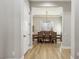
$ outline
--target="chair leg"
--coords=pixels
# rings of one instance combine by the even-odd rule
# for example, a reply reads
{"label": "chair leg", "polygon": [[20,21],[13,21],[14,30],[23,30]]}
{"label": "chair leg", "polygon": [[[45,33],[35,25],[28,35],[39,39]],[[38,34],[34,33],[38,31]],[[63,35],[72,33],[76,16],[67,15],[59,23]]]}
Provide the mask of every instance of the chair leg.
{"label": "chair leg", "polygon": [[62,39],[59,40],[62,42]]}
{"label": "chair leg", "polygon": [[57,39],[55,39],[55,43],[57,43]]}

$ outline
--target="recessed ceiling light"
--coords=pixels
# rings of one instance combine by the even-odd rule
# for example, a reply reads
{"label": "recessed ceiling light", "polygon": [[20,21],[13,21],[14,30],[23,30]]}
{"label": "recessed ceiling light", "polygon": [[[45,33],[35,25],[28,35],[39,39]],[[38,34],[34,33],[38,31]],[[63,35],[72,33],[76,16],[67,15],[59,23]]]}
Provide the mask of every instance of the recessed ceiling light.
{"label": "recessed ceiling light", "polygon": [[57,6],[55,4],[51,3],[44,3],[39,6],[42,6],[48,7],[53,6]]}

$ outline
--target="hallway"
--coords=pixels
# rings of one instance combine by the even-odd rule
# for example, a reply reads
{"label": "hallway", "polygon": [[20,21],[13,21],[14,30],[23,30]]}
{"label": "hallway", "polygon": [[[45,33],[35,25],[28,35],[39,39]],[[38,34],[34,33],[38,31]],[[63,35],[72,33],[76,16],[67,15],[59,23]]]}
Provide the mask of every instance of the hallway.
{"label": "hallway", "polygon": [[[23,25],[22,31],[23,29],[23,45],[24,51],[23,49],[24,55],[24,59],[70,59],[71,57],[71,1],[50,1],[46,0],[48,1],[43,0],[43,1],[38,0],[34,1],[35,0],[28,0],[30,1],[25,0],[24,9],[24,18],[23,23],[22,27]],[[60,43],[61,41],[62,45],[58,43]],[[39,44],[42,43],[44,44]]]}
{"label": "hallway", "polygon": [[68,49],[62,49],[60,48],[60,44],[37,44],[39,45],[34,45],[33,48],[28,51],[25,55],[24,59],[70,59],[70,50]]}

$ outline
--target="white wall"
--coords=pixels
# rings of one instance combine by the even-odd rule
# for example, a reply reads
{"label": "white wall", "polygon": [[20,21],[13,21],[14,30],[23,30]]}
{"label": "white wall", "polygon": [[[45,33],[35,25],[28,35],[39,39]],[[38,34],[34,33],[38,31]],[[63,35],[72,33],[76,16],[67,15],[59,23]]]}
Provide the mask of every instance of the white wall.
{"label": "white wall", "polygon": [[61,7],[52,7],[54,8],[48,7],[50,8],[42,7],[32,7],[31,10],[31,14],[32,16],[37,15],[46,15],[46,10],[48,13],[47,15],[58,15],[62,16],[62,14],[63,8]]}
{"label": "white wall", "polygon": [[18,58],[21,56],[21,52],[20,43],[21,39],[20,32],[21,34],[20,30],[20,26],[21,22],[20,24],[21,17],[20,19],[21,14],[20,13],[21,11],[20,10],[21,0],[10,0],[4,1],[6,0],[1,0],[0,3],[0,10],[1,8],[0,13],[0,29],[1,27],[0,32],[0,59],[12,58],[16,58],[14,57]]}
{"label": "white wall", "polygon": [[[46,16],[49,17],[47,19],[48,23],[46,27],[46,24],[44,26],[44,22],[45,24],[46,22],[46,17],[41,15],[42,16],[34,16],[33,21],[34,29],[34,33],[38,33],[40,31],[44,31],[44,30],[48,31],[52,31],[50,30],[55,31],[59,34],[61,34],[62,29],[61,31],[62,27],[61,29],[62,26],[61,23],[62,25],[62,17],[60,16],[48,16],[50,17]],[[58,30],[58,24],[60,26]],[[52,24],[52,22],[53,22],[53,23]]]}
{"label": "white wall", "polygon": [[75,59],[75,0],[72,0],[72,7],[71,11],[72,9],[71,16],[72,14],[71,19],[72,19],[71,24],[71,55],[73,59]]}
{"label": "white wall", "polygon": [[64,11],[63,18],[63,38],[62,36],[63,40],[63,47],[68,48],[72,47],[71,46],[71,11]]}
{"label": "white wall", "polygon": [[[7,24],[6,26],[7,21],[6,23],[7,20],[5,19],[7,18],[6,16],[6,12],[5,8],[6,10],[6,5],[3,4],[5,4],[4,0],[1,0],[0,3],[0,10],[1,8],[0,13],[0,59],[3,59],[4,57],[4,53],[5,49],[4,51],[5,46],[4,48],[5,44],[4,45],[5,41],[5,38],[7,41],[8,37],[7,32],[8,28],[6,28]],[[5,36],[5,37],[4,38],[4,36]]]}
{"label": "white wall", "polygon": [[75,42],[74,40],[75,44],[75,50],[73,51],[75,51],[74,55],[75,55],[74,59],[79,59],[79,5],[78,7],[79,3],[78,4],[79,0],[74,0],[76,1],[72,1],[75,2],[73,4],[74,6],[72,7],[76,9],[74,11],[74,15],[75,19],[74,17],[75,23],[74,22],[75,26],[75,40],[74,38]]}
{"label": "white wall", "polygon": [[23,13],[24,15],[23,11],[24,13],[23,9],[24,11],[23,7],[24,1],[22,0],[0,0],[0,59],[20,59],[22,55],[21,56],[22,51],[21,42],[22,38],[21,40],[21,19],[23,19]]}

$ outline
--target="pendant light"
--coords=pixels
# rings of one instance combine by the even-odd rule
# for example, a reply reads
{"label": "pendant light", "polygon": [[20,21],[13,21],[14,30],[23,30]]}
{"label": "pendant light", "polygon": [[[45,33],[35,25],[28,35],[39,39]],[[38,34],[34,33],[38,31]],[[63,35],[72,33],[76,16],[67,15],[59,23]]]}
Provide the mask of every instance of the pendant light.
{"label": "pendant light", "polygon": [[47,22],[48,18],[48,11],[46,7],[46,23],[49,23]]}

